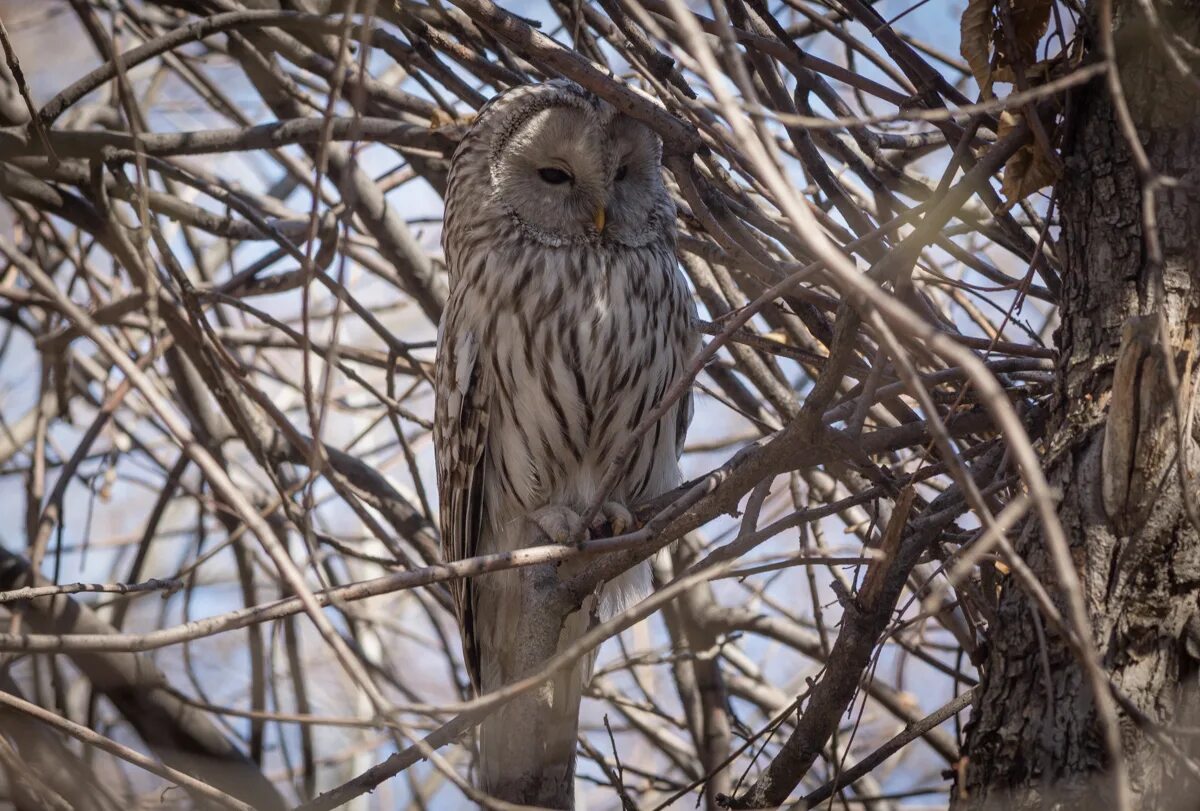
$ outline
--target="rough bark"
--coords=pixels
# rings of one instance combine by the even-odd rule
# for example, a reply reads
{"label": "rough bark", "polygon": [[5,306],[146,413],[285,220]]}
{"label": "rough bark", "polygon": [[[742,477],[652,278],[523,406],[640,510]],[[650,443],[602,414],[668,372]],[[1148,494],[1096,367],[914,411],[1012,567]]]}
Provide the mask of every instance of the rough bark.
{"label": "rough bark", "polygon": [[[1060,183],[1063,277],[1057,389],[1045,453],[1048,479],[1062,494],[1059,516],[1070,538],[1102,660],[1123,702],[1121,738],[1137,807],[1151,809],[1194,808],[1199,785],[1179,756],[1197,749],[1194,737],[1171,735],[1171,727],[1196,725],[1200,613],[1200,538],[1186,515],[1176,464],[1179,443],[1165,378],[1165,357],[1157,314],[1166,313],[1175,368],[1187,388],[1185,358],[1200,322],[1200,197],[1177,190],[1161,190],[1155,195],[1162,266],[1147,249],[1142,177],[1120,128],[1111,93],[1102,76],[1072,97],[1074,125],[1066,149],[1066,170]],[[1108,765],[1085,676],[1061,637],[1036,616],[1031,599],[1013,582],[1004,586],[981,689],[952,808],[1113,808],[1106,776]],[[1171,68],[1159,36],[1148,27],[1137,2],[1115,2],[1114,34],[1119,73],[1140,141],[1155,172],[1194,184],[1200,176],[1200,92]],[[1193,44],[1200,42],[1200,3],[1155,2],[1168,30]],[[1052,592],[1057,581],[1037,532],[1028,532],[1017,548]],[[1195,439],[1186,437],[1184,450],[1194,476]],[[1131,359],[1116,367],[1119,353]],[[1174,743],[1164,748],[1162,732]]]}

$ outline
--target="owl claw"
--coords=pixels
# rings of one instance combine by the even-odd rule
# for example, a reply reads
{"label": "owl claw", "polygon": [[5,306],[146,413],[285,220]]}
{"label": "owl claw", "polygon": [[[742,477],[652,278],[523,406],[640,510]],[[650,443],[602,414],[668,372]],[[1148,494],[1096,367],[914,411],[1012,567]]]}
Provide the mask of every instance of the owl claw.
{"label": "owl claw", "polygon": [[[532,512],[528,518],[552,543],[565,544],[575,538],[582,538],[582,519],[580,515],[567,507],[556,505],[550,505]],[[590,534],[597,537],[604,535],[618,536],[623,534],[635,525],[635,519],[629,510],[622,504],[610,501],[603,504],[589,528]]]}
{"label": "owl claw", "polygon": [[608,501],[604,503],[591,525],[591,530],[596,533],[603,532],[606,525],[611,526],[611,535],[616,536],[622,535],[635,524],[633,516],[625,506],[617,502]]}
{"label": "owl claw", "polygon": [[578,514],[566,507],[551,505],[537,510],[530,514],[530,519],[548,539],[557,544],[566,544],[574,537],[582,536],[582,519]]}

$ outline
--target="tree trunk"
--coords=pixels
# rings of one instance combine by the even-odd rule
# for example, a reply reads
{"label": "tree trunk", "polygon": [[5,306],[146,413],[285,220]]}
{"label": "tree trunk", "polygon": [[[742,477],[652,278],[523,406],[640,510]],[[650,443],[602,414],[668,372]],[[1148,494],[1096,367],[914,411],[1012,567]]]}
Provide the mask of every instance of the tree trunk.
{"label": "tree trunk", "polygon": [[[1171,733],[1173,727],[1197,725],[1200,715],[1196,686],[1200,659],[1200,538],[1189,520],[1179,482],[1179,444],[1159,314],[1167,316],[1171,360],[1186,392],[1194,382],[1190,360],[1200,319],[1200,149],[1200,95],[1195,72],[1185,79],[1172,65],[1162,35],[1147,24],[1140,2],[1116,0],[1113,30],[1120,77],[1133,122],[1153,172],[1191,184],[1191,192],[1162,188],[1154,195],[1161,265],[1145,239],[1144,178],[1121,128],[1112,95],[1103,76],[1073,95],[1068,119],[1073,119],[1059,191],[1063,272],[1057,389],[1045,451],[1046,476],[1062,495],[1059,516],[1070,540],[1102,662],[1122,700],[1141,712],[1121,712],[1121,741],[1137,808],[1195,809],[1200,785],[1180,756],[1200,750],[1200,739]],[[953,808],[1113,808],[1107,760],[1091,694],[1083,672],[1061,637],[1039,616],[1030,599],[1011,578],[1003,587],[983,680],[982,697],[968,730],[965,765],[952,799]],[[1200,43],[1200,3],[1154,0],[1165,34]],[[1038,532],[1028,532],[1016,547],[1061,605],[1053,570]],[[1194,476],[1195,444],[1189,427],[1184,452]],[[1099,28],[1093,24],[1088,47],[1099,57]],[[1190,500],[1196,501],[1195,479],[1190,479]],[[1103,4],[1092,2],[1092,21]]]}

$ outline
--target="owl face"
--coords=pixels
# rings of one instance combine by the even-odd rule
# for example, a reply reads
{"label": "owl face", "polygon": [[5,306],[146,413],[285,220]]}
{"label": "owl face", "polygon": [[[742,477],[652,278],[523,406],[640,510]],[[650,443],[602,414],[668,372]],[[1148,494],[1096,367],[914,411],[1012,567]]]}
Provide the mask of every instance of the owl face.
{"label": "owl face", "polygon": [[525,88],[517,104],[505,104],[498,121],[488,122],[494,129],[491,147],[491,186],[493,201],[537,240],[551,246],[592,240],[636,247],[664,237],[673,225],[673,208],[661,178],[660,142],[651,130],[577,87],[561,81]]}
{"label": "owl face", "polygon": [[661,144],[654,132],[640,122],[623,115],[615,115],[608,125],[609,139],[614,166],[609,187],[608,212],[605,235],[611,241],[635,248],[673,233],[675,213],[674,206],[663,182],[661,164]]}

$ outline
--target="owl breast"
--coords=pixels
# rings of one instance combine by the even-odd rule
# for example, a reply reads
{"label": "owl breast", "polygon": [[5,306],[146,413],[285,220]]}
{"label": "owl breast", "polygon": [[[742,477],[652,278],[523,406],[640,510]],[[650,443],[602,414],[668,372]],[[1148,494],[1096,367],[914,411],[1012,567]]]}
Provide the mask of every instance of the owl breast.
{"label": "owl breast", "polygon": [[640,499],[666,491],[678,483],[679,410],[688,406],[682,401],[645,432],[631,454],[619,459],[631,434],[685,370],[691,353],[690,300],[669,243],[633,248],[586,245],[533,248],[517,240],[468,261],[464,281],[479,285],[480,343],[496,395],[492,403],[485,466],[488,495],[487,510],[498,548],[524,544],[505,530],[531,511],[551,503],[583,511],[604,494],[598,491],[611,464],[624,466],[617,490],[608,497],[632,505]]}

